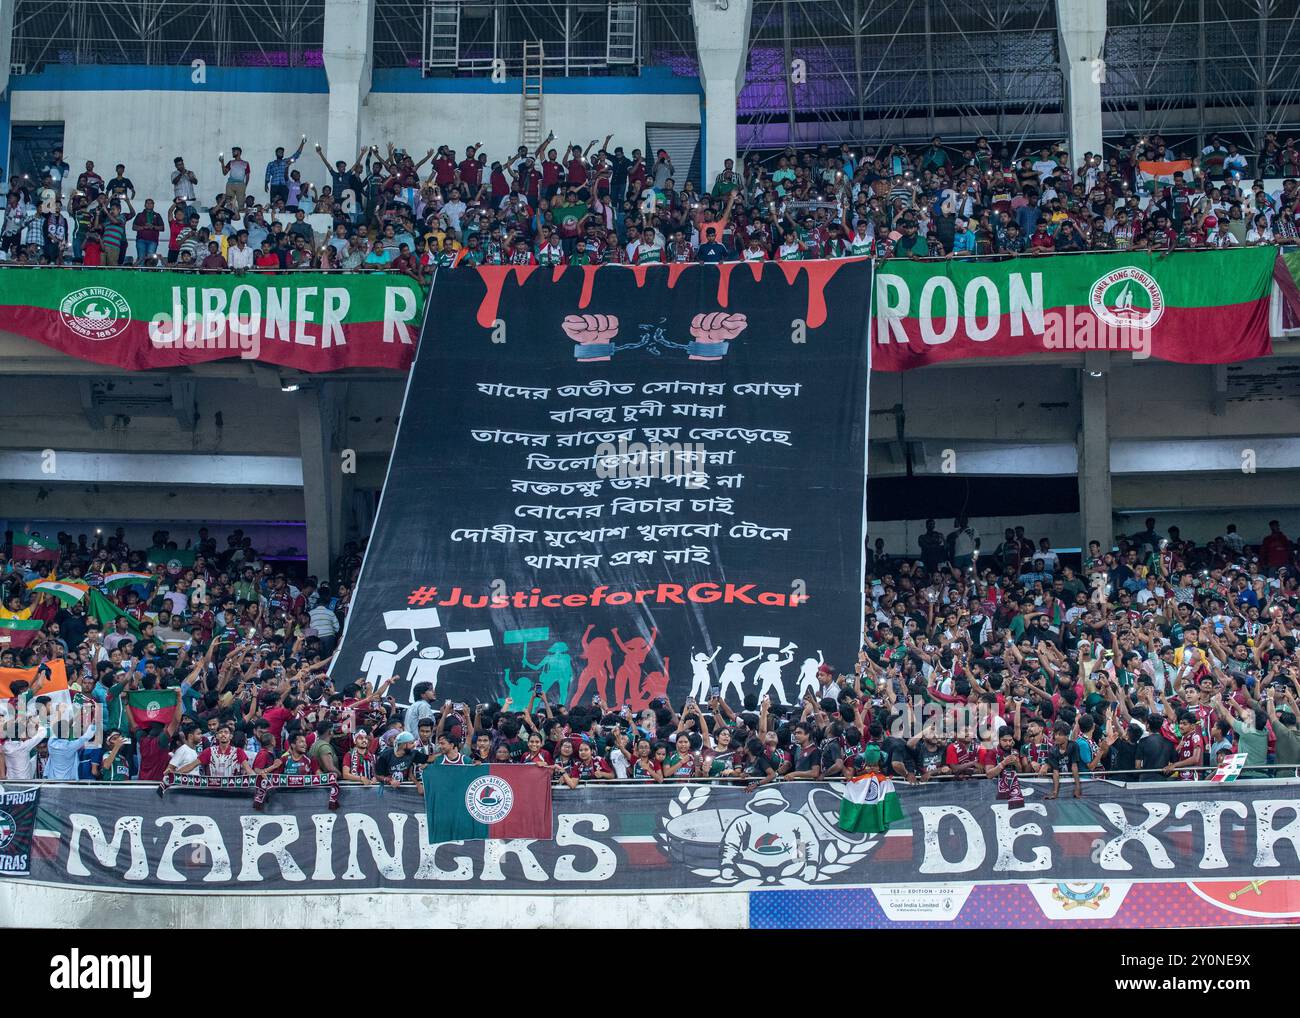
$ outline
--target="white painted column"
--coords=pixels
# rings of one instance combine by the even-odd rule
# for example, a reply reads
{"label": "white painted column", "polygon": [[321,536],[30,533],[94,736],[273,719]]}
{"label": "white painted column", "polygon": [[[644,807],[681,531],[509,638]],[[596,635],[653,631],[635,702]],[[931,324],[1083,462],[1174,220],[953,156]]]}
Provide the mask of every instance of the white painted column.
{"label": "white painted column", "polygon": [[12,57],[12,49],[15,9],[17,0],[0,0],[0,95],[4,94],[8,88],[10,77]]}
{"label": "white painted column", "polygon": [[708,192],[717,173],[723,171],[725,159],[736,159],[736,131],[737,97],[744,83],[752,4],[752,0],[691,0],[701,81],[704,91],[703,123],[704,145],[701,191]]}
{"label": "white painted column", "polygon": [[323,58],[329,86],[328,127],[325,151],[331,161],[346,160],[350,166],[361,148],[361,109],[371,89],[372,53],[375,13],[375,0],[325,0],[323,39]]}
{"label": "white painted column", "polygon": [[1079,166],[1086,151],[1100,155],[1102,144],[1101,86],[1105,79],[1105,67],[1102,57],[1107,25],[1105,4],[1099,0],[1056,0],[1060,60],[1064,83],[1064,100],[1068,137],[1067,144],[1072,168]]}
{"label": "white painted column", "polygon": [[1080,372],[1080,421],[1078,435],[1078,482],[1080,514],[1080,547],[1086,557],[1089,540],[1100,541],[1103,552],[1110,550],[1114,526],[1109,436],[1108,393],[1110,353],[1105,351],[1087,351],[1085,355],[1083,368]]}

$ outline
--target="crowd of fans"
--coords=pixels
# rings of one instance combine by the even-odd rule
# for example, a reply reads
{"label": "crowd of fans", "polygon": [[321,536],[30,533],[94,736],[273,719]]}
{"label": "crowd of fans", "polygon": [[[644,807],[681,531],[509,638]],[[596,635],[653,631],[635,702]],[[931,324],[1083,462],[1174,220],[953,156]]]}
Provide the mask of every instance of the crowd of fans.
{"label": "crowd of fans", "polygon": [[[35,176],[11,176],[0,235],[0,258],[11,263],[164,266],[201,272],[279,272],[291,269],[398,272],[422,280],[436,267],[485,264],[582,264],[828,258],[866,255],[921,258],[1124,249],[1210,248],[1295,242],[1300,214],[1300,152],[1292,139],[1269,134],[1261,146],[1252,183],[1247,157],[1216,135],[1199,151],[1178,152],[1161,137],[1127,137],[1106,154],[1088,152],[1074,160],[1060,143],[1014,153],[983,138],[958,146],[937,137],[924,147],[885,145],[864,153],[845,143],[727,162],[704,191],[662,150],[651,154],[595,141],[557,146],[553,134],[537,147],[490,160],[481,143],[459,150],[444,145],[421,153],[374,146],[331,162],[318,144],[314,151],[330,183],[317,187],[302,177],[305,139],[291,152],[277,147],[258,187],[252,166],[239,147],[196,170],[178,155],[170,172],[172,195],[138,196],[124,163],[106,180],[91,160],[74,170],[57,148]],[[1188,168],[1149,179],[1139,168],[1140,162],[1175,163],[1187,159]],[[1282,188],[1268,193],[1264,178],[1286,175]]]}
{"label": "crowd of fans", "polygon": [[[170,780],[176,776],[333,775],[343,783],[419,781],[423,766],[511,761],[548,768],[558,785],[617,779],[658,782],[717,777],[753,786],[781,780],[836,780],[873,766],[906,783],[1031,775],[1063,778],[1077,796],[1090,775],[1155,781],[1204,777],[1234,753],[1245,754],[1243,777],[1293,776],[1300,761],[1300,587],[1296,545],[1275,522],[1255,545],[1234,528],[1201,545],[1148,519],[1142,532],[1118,537],[1109,551],[1094,540],[1077,566],[1015,527],[992,549],[964,519],[945,535],[929,520],[914,549],[887,550],[879,538],[868,549],[867,623],[856,662],[824,662],[793,705],[751,693],[732,703],[715,689],[699,701],[654,700],[643,712],[597,701],[551,702],[539,688],[527,701],[441,702],[428,682],[415,684],[411,705],[395,701],[387,684],[326,673],[360,564],[360,550],[350,544],[337,564],[338,583],[296,582],[260,559],[249,538],[236,530],[221,549],[205,529],[182,551],[161,531],[147,550],[132,549],[120,532],[104,540],[58,534],[58,562],[24,560],[24,547],[8,544],[0,569],[1,619],[37,619],[44,625],[27,647],[0,650],[0,668],[37,668],[33,683],[11,683],[12,700],[0,701],[4,724],[0,777],[71,780]],[[99,715],[100,733],[51,731],[39,710],[47,665],[62,659],[74,691],[72,708]],[[181,709],[164,722],[134,718],[126,708],[129,692],[177,688]],[[66,603],[36,588],[51,576],[108,591],[109,601]]]}

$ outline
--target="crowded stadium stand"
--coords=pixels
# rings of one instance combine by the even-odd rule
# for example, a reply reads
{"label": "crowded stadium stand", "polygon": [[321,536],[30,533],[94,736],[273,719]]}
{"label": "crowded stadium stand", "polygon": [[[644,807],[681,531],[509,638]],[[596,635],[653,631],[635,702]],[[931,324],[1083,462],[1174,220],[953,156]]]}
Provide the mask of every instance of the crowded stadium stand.
{"label": "crowded stadium stand", "polygon": [[[423,826],[427,770],[447,764],[528,764],[543,772],[556,808],[660,788],[663,817],[640,830],[611,808],[593,854],[634,872],[621,891],[863,884],[864,833],[913,877],[936,844],[896,837],[824,793],[862,778],[897,786],[899,801],[959,804],[1080,799],[1217,780],[1289,796],[1300,754],[1300,78],[1294,68],[1300,5],[1108,0],[600,0],[0,1],[0,544],[0,785],[45,789],[32,836],[66,881],[104,888],[118,860],[108,782],[147,812],[245,792],[250,811],[313,798],[302,829],[339,808],[366,888],[421,880],[377,861],[385,810],[412,802]],[[725,648],[683,644],[671,669],[653,629],[591,640],[592,624],[559,638],[522,612],[499,634],[444,620],[448,648],[413,652],[445,601],[398,600],[393,644],[367,643],[373,601],[376,543],[389,563],[451,513],[448,475],[430,472],[422,521],[390,527],[406,455],[438,456],[451,427],[419,384],[431,329],[464,345],[521,312],[514,294],[587,283],[559,342],[579,363],[621,350],[590,289],[622,270],[664,299],[687,267],[718,275],[719,312],[694,316],[687,344],[641,329],[652,353],[718,360],[746,326],[734,302],[764,286],[761,312],[819,357],[816,291],[859,303],[868,336],[828,316],[864,353],[844,414],[805,418],[809,436],[831,421],[858,441],[784,494],[791,525],[849,534],[865,487],[865,532],[835,547],[861,577],[862,624],[837,655],[749,629]],[[727,853],[734,811],[770,819],[788,805],[806,819],[793,870]],[[514,891],[542,878],[487,848],[456,878],[451,855],[419,860],[445,882],[497,879]],[[759,897],[730,914],[721,896],[687,925],[815,925],[811,903],[765,913]],[[176,880],[261,880],[228,836],[232,860],[184,864]],[[481,275],[503,303],[474,317],[452,299]],[[552,854],[531,863],[550,880],[597,880]],[[1257,916],[1300,916],[1300,891],[1282,890]],[[141,848],[142,880],[172,880],[169,858]],[[62,831],[52,812],[82,803],[97,826]],[[524,668],[488,676],[484,661],[518,643]],[[47,712],[96,720],[93,739],[61,730]],[[1074,334],[1076,308],[1114,329]],[[782,277],[809,295],[786,315]],[[471,538],[486,554],[505,546],[499,529]],[[1260,877],[1228,849],[1238,885]],[[1058,848],[1088,824],[1059,819]],[[1175,850],[1181,889],[1197,852]],[[1188,903],[1184,926],[1219,921]],[[829,402],[838,380],[804,380]],[[179,920],[155,901],[150,923]],[[453,378],[454,357],[425,376]]]}

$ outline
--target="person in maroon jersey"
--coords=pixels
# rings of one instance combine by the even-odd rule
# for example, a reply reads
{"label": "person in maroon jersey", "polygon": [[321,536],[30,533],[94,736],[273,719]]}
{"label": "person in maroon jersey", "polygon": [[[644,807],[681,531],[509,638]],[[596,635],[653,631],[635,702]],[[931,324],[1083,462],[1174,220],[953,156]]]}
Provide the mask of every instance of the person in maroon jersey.
{"label": "person in maroon jersey", "polygon": [[458,165],[455,159],[453,150],[446,146],[441,146],[433,163],[433,177],[440,188],[445,192],[454,184]]}
{"label": "person in maroon jersey", "polygon": [[1177,728],[1170,731],[1179,737],[1175,752],[1175,759],[1162,769],[1167,776],[1179,772],[1178,777],[1182,780],[1198,780],[1197,769],[1203,767],[1206,761],[1206,740],[1201,728],[1201,721],[1197,714],[1189,710],[1185,710],[1179,715]]}
{"label": "person in maroon jersey", "polygon": [[981,756],[983,752],[978,746],[970,729],[966,728],[960,731],[957,738],[946,747],[944,772],[958,779],[968,778],[980,773],[983,763]]}
{"label": "person in maroon jersey", "polygon": [[554,762],[550,754],[543,747],[543,741],[541,735],[535,731],[528,736],[527,749],[520,758],[520,764],[529,764],[546,768],[551,768]]}
{"label": "person in maroon jersey", "polygon": [[552,198],[563,185],[565,170],[564,166],[557,158],[557,149],[551,148],[547,151],[545,160],[541,163],[541,197],[548,199]]}
{"label": "person in maroon jersey", "polygon": [[277,758],[276,737],[272,732],[268,723],[264,721],[258,721],[255,730],[256,737],[260,748],[254,758],[252,765],[255,774],[264,775]]}
{"label": "person in maroon jersey", "polygon": [[573,740],[567,737],[562,737],[555,745],[555,759],[552,768],[552,783],[560,783],[568,775],[577,761]]}
{"label": "person in maroon jersey", "polygon": [[344,780],[365,785],[375,784],[374,765],[374,755],[371,750],[371,735],[363,729],[354,734],[352,748],[344,755],[342,773]]}
{"label": "person in maroon jersey", "polygon": [[[302,779],[307,779],[319,773],[319,767],[316,760],[307,755],[307,737],[299,731],[290,741],[288,752],[273,761],[259,776],[253,806],[255,810],[263,810],[276,777],[283,777],[288,784],[305,783]],[[330,791],[328,809],[337,810],[340,804],[339,786],[336,777],[328,774]]]}
{"label": "person in maroon jersey", "polygon": [[567,774],[561,775],[561,780],[568,788],[577,788],[581,781],[614,779],[615,775],[612,767],[607,761],[595,755],[592,744],[586,741],[578,743],[576,760],[570,767]]}
{"label": "person in maroon jersey", "polygon": [[1015,734],[1011,728],[1004,726],[999,730],[997,745],[994,751],[995,759],[985,764],[985,777],[998,780],[996,799],[1008,801],[1009,807],[1014,809],[1024,805],[1024,798],[1018,775],[1019,771],[1026,768],[1018,749]]}
{"label": "person in maroon jersey", "polygon": [[203,750],[199,755],[199,762],[207,776],[221,778],[232,777],[237,774],[252,775],[253,770],[243,749],[232,744],[232,729],[228,726],[222,726],[217,730],[215,744]]}
{"label": "person in maroon jersey", "polygon": [[469,146],[466,150],[465,158],[459,163],[457,168],[461,184],[467,192],[465,196],[467,201],[471,200],[479,190],[482,177],[482,168],[476,155],[482,146],[481,142]]}

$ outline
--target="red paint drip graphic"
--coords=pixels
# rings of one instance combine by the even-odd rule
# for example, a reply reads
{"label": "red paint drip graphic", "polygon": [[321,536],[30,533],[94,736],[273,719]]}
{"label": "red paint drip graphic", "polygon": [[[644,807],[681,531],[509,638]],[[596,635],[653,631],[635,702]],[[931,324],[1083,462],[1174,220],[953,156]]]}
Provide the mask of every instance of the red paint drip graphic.
{"label": "red paint drip graphic", "polygon": [[482,328],[491,328],[496,320],[505,280],[508,275],[513,272],[518,284],[521,288],[537,266],[479,266],[478,271],[486,286],[486,293],[480,305],[476,320]]}
{"label": "red paint drip graphic", "polygon": [[596,265],[582,265],[583,275],[583,284],[578,305],[580,309],[585,309],[590,303],[592,295],[596,273],[600,266]]}
{"label": "red paint drip graphic", "polygon": [[825,323],[827,315],[825,296],[825,288],[843,262],[836,260],[813,260],[811,261],[795,261],[778,263],[789,284],[793,286],[800,271],[806,272],[808,280],[808,294],[805,319],[808,328],[817,328]]}
{"label": "red paint drip graphic", "polygon": [[724,309],[728,307],[730,277],[731,273],[734,268],[736,263],[721,263],[719,266],[719,278],[717,294],[718,305]]}
{"label": "red paint drip graphic", "polygon": [[685,263],[670,263],[668,267],[667,284],[668,288],[672,289],[675,285],[680,275],[692,266]]}
{"label": "red paint drip graphic", "polygon": [[[846,259],[775,262],[789,285],[794,286],[800,272],[807,274],[808,290],[805,318],[808,327],[817,328],[825,324],[827,313],[825,288]],[[478,310],[477,321],[482,328],[491,328],[497,316],[506,277],[512,273],[521,288],[538,266],[479,266],[478,270],[486,286],[486,292]],[[731,273],[738,264],[747,264],[755,281],[760,283],[765,262],[731,263],[718,264],[717,302],[722,309],[729,306]],[[591,305],[598,265],[583,265],[583,281],[577,307],[584,309]],[[685,271],[699,266],[671,262],[667,267],[667,288],[672,289]],[[627,266],[633,274],[640,289],[645,285],[649,265]],[[554,266],[551,282],[558,283],[566,271],[566,266]]]}

